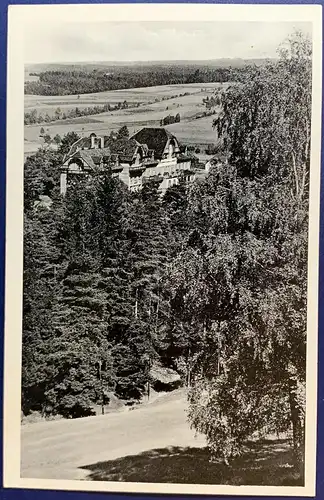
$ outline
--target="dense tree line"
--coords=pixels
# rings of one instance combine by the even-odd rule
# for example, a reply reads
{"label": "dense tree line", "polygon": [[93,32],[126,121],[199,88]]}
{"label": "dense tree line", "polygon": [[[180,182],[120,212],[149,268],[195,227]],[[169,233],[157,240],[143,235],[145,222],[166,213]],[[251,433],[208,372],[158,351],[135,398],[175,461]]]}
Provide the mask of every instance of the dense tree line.
{"label": "dense tree line", "polygon": [[[89,414],[92,403],[102,400],[102,386],[125,399],[140,398],[145,391],[151,365],[156,360],[181,372],[189,386],[189,421],[195,429],[205,434],[212,454],[223,457],[226,463],[241,453],[244,442],[256,432],[292,432],[296,464],[302,473],[305,413],[307,260],[311,95],[311,51],[309,41],[297,33],[280,51],[280,58],[276,64],[252,69],[243,85],[230,87],[222,94],[222,110],[214,125],[222,145],[222,155],[228,160],[216,163],[206,178],[188,187],[184,181],[169,188],[162,199],[155,185],[147,185],[140,193],[132,194],[107,171],[104,175],[98,173],[71,186],[64,200],[57,194],[59,157],[69,138],[57,153],[40,152],[27,160],[25,168],[25,241],[23,387],[23,408],[73,416]],[[34,203],[41,195],[47,195],[54,201],[50,209]]]}
{"label": "dense tree line", "polygon": [[44,115],[36,109],[33,109],[29,111],[24,113],[24,125],[48,123],[60,120],[64,120],[103,113],[122,109],[126,109],[139,106],[140,103],[130,104],[125,100],[124,102],[120,102],[115,105],[112,105],[108,103],[103,105],[82,107],[68,108],[63,111],[58,107],[52,116],[47,113]]}
{"label": "dense tree line", "polygon": [[[54,114],[50,115],[48,112],[44,114],[38,111],[34,108],[24,113],[24,125],[49,123],[54,121],[72,119],[84,116],[94,115],[107,112],[139,107],[142,103],[138,102],[134,102],[130,103],[125,100],[123,102],[119,102],[115,105],[107,103],[108,104],[101,105],[82,107],[71,107],[64,110],[64,111],[59,107],[55,108]],[[172,95],[168,95],[161,98],[156,98],[154,102],[158,102],[182,97],[190,94],[187,92],[182,94]],[[149,102],[146,104],[152,104],[153,102]]]}
{"label": "dense tree line", "polygon": [[145,71],[141,70],[141,68],[130,70],[126,68],[114,68],[112,72],[107,73],[106,69],[89,71],[76,70],[69,70],[45,71],[38,74],[39,81],[25,81],[25,94],[48,95],[75,95],[85,93],[90,93],[121,89],[147,87],[161,85],[196,83],[225,82],[229,80],[230,76],[230,69],[226,68],[210,68],[206,67],[198,68],[189,66],[179,67],[156,66]]}

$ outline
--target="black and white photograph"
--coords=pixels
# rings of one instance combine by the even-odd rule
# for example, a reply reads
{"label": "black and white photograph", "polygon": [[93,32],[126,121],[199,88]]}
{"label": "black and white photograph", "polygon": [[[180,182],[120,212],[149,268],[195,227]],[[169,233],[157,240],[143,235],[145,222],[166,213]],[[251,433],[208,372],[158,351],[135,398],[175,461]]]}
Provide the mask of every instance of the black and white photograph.
{"label": "black and white photograph", "polygon": [[6,322],[5,343],[5,485],[12,487],[68,489],[91,491],[300,496],[315,495],[318,247],[321,125],[321,6],[176,5],[91,5],[16,6],[9,9]]}

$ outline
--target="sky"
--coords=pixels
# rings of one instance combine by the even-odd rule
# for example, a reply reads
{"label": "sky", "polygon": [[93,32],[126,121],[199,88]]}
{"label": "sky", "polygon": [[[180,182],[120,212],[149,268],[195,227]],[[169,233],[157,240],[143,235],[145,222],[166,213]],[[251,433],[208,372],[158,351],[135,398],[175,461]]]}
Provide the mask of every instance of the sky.
{"label": "sky", "polygon": [[24,53],[25,63],[83,62],[102,61],[149,61],[172,60],[206,60],[224,58],[252,58],[275,57],[278,45],[295,29],[300,29],[306,33],[310,33],[311,25],[307,23],[273,22],[224,22],[142,22],[60,23],[36,23],[24,32]]}

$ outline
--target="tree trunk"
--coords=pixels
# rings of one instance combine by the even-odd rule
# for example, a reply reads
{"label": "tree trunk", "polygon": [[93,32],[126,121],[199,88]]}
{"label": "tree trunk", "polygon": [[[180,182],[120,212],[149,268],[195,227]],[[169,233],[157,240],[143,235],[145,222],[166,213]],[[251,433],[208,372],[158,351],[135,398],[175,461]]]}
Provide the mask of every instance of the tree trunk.
{"label": "tree trunk", "polygon": [[156,314],[155,329],[155,333],[157,333],[158,327],[159,310],[160,304],[160,295],[158,291],[158,298],[156,308]]}
{"label": "tree trunk", "polygon": [[134,313],[136,320],[138,316],[138,289],[136,289],[135,305],[135,308]]}
{"label": "tree trunk", "polygon": [[297,382],[295,378],[289,379],[289,392],[290,412],[291,422],[292,424],[293,440],[294,464],[296,469],[299,473],[302,479],[304,477],[304,426],[302,420],[302,416],[300,410],[298,406],[296,395],[297,391]]}
{"label": "tree trunk", "polygon": [[150,295],[149,302],[148,315],[149,319],[151,316],[151,308],[152,302],[152,298]]}
{"label": "tree trunk", "polygon": [[220,352],[221,348],[220,335],[219,329],[218,327],[217,336],[217,374],[219,377],[220,373]]}
{"label": "tree trunk", "polygon": [[99,363],[99,378],[100,382],[101,398],[101,412],[103,416],[104,414],[104,396],[103,389],[102,372],[102,364],[101,360],[97,363]]}
{"label": "tree trunk", "polygon": [[191,383],[191,352],[190,345],[188,349],[187,364],[187,387],[189,387],[190,389]]}

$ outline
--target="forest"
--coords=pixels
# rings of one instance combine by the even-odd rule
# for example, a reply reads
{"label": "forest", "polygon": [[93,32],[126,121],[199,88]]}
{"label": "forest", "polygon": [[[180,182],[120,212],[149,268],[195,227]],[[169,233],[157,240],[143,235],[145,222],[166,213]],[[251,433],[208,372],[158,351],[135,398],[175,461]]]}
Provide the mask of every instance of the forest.
{"label": "forest", "polygon": [[[107,170],[104,174],[98,172],[71,185],[65,198],[59,196],[59,167],[68,146],[77,137],[72,133],[64,137],[58,151],[42,150],[27,159],[25,165],[23,365],[22,382],[22,409],[25,414],[33,410],[70,417],[89,415],[93,404],[102,400],[102,387],[121,398],[132,401],[140,399],[145,392],[152,364],[158,362],[179,372],[188,386],[189,422],[196,430],[205,434],[212,455],[223,457],[225,464],[240,454],[245,441],[254,433],[291,432],[296,466],[302,470],[305,416],[307,263],[311,101],[311,42],[297,31],[280,49],[278,61],[274,64],[251,68],[240,86],[229,87],[221,93],[221,112],[214,122],[215,134],[222,138],[222,154],[228,159],[212,167],[206,178],[188,185],[183,181],[169,188],[162,199],[153,183],[145,186],[141,192],[133,194]],[[51,205],[39,203],[40,196],[50,197]]]}
{"label": "forest", "polygon": [[58,70],[49,70],[38,73],[39,81],[25,81],[25,94],[46,95],[74,95],[122,89],[146,87],[162,85],[219,82],[224,82],[229,81],[231,73],[231,68],[211,68],[204,66],[200,67],[188,65],[180,66],[167,66],[163,65],[159,66],[154,65],[150,67],[120,67],[93,69],[92,71],[80,70],[66,70],[62,69]]}

